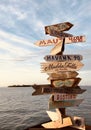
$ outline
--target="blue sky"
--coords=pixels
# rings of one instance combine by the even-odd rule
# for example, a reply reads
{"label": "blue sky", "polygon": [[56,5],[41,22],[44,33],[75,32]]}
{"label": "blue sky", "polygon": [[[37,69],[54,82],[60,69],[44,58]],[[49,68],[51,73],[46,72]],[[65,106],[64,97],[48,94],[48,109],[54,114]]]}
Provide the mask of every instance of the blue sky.
{"label": "blue sky", "polygon": [[6,86],[14,84],[32,84],[36,83],[38,84],[49,83],[47,80],[48,75],[45,73],[41,73],[41,68],[39,63],[44,62],[44,56],[49,54],[51,49],[53,48],[53,46],[47,47],[38,47],[34,45],[35,42],[39,40],[46,39],[50,39],[54,38],[54,37],[47,35],[45,35],[44,27],[48,25],[50,25],[65,22],[69,22],[75,25],[70,29],[71,30],[65,32],[72,34],[76,36],[85,35],[86,37],[86,42],[82,43],[77,43],[66,45],[65,46],[65,52],[63,53],[70,54],[81,54],[83,57],[82,63],[84,64],[83,68],[77,72],[80,74],[78,76],[82,79],[80,83],[82,85],[90,85],[91,83],[91,59],[90,61],[91,55],[91,22],[91,1],[89,0],[21,0],[0,0],[0,86]]}

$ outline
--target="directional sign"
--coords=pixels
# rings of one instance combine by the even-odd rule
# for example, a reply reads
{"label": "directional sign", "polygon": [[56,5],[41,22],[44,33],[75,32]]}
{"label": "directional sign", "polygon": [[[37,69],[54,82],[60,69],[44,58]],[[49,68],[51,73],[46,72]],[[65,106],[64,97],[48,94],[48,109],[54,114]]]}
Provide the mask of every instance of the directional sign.
{"label": "directional sign", "polygon": [[82,63],[76,60],[77,61],[71,61],[57,62],[46,62],[48,63],[44,62],[46,63],[41,63],[41,66],[42,72],[51,73],[55,73],[56,72],[57,73],[59,71],[76,71],[80,69],[83,65]]}
{"label": "directional sign", "polygon": [[65,40],[66,45],[67,44],[72,43],[85,42],[86,40],[85,36],[75,36],[73,37],[66,37]]}
{"label": "directional sign", "polygon": [[45,32],[46,34],[50,34],[51,30],[54,30],[60,32],[68,30],[74,25],[69,22],[63,22],[65,23],[61,23],[53,25],[45,26]]}
{"label": "directional sign", "polygon": [[60,111],[58,110],[60,109],[56,109],[56,112],[50,111],[46,111],[48,115],[52,121],[56,121],[59,120],[62,125],[63,120],[62,122],[63,118],[62,120],[62,115]]}
{"label": "directional sign", "polygon": [[43,46],[48,46],[55,45],[59,43],[61,44],[63,40],[62,38],[52,38],[54,39],[42,40],[41,40],[35,43],[35,45],[42,47]]}
{"label": "directional sign", "polygon": [[44,94],[42,92],[42,88],[47,87],[49,88],[52,87],[51,84],[39,84],[41,85],[33,84],[35,85],[31,85],[35,90],[36,91],[31,94],[34,95],[39,95]]}
{"label": "directional sign", "polygon": [[50,87],[43,87],[42,89],[42,93],[49,94],[57,93],[61,93],[74,94],[80,94],[86,91],[85,89],[81,89],[78,87],[74,88],[66,87],[60,88],[62,87],[57,88],[53,87],[48,88]]}
{"label": "directional sign", "polygon": [[[35,45],[42,47],[44,46],[57,45],[59,42],[61,44],[63,40],[63,38],[53,38],[55,39],[42,40],[36,42]],[[75,36],[73,37],[66,37],[65,40],[66,45],[67,44],[72,43],[85,42],[86,40],[85,36]]]}
{"label": "directional sign", "polygon": [[51,29],[50,32],[51,33],[48,35],[58,37],[60,38],[65,37],[72,37],[74,35],[67,33],[65,33],[57,31]]}
{"label": "directional sign", "polygon": [[79,74],[75,71],[67,71],[67,72],[53,73],[48,73],[49,77],[48,80],[52,80],[61,79],[74,78]]}
{"label": "directional sign", "polygon": [[[49,117],[50,117],[52,121],[56,121],[59,120],[58,115],[56,112],[50,111],[46,111]],[[61,114],[60,115],[61,117]]]}
{"label": "directional sign", "polygon": [[68,87],[76,87],[81,80],[81,78],[71,78],[73,79],[68,79],[56,80],[52,81],[52,84],[56,87],[65,87],[63,86]]}
{"label": "directional sign", "polygon": [[52,101],[50,98],[49,103],[49,109],[62,108],[70,107],[79,106],[84,99],[80,99],[68,100],[56,101]]}
{"label": "directional sign", "polygon": [[55,94],[53,94],[52,97],[54,101],[69,100],[76,99],[77,95],[78,94],[70,94],[62,93],[64,94],[57,93]]}
{"label": "directional sign", "polygon": [[[60,93],[74,94],[80,94],[86,91],[86,89],[82,89],[78,87],[73,88],[67,87],[61,87],[57,88],[53,87],[51,85],[48,87],[44,86],[40,87],[42,86],[38,87],[39,86],[33,87],[35,90],[32,94],[33,95],[40,95],[47,94]],[[51,86],[51,87],[50,88],[50,86]]]}
{"label": "directional sign", "polygon": [[75,60],[79,60],[79,61],[83,59],[82,55],[48,55],[43,58],[47,61],[68,61]]}
{"label": "directional sign", "polygon": [[42,124],[43,127],[46,128],[52,129],[53,127],[53,129],[58,128],[60,128],[70,126],[72,125],[72,122],[70,117],[66,117],[63,119],[63,123],[60,123],[59,119],[58,121],[53,121],[46,123]]}

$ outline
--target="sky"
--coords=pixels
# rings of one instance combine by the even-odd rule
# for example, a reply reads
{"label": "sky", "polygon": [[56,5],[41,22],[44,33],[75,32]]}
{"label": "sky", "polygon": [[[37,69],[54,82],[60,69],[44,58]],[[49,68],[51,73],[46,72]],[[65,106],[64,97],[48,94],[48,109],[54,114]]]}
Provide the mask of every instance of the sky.
{"label": "sky", "polygon": [[74,26],[69,30],[64,32],[77,36],[84,35],[86,36],[86,42],[80,43],[72,43],[68,45],[65,45],[65,49],[64,53],[67,54],[79,54],[83,56],[83,60],[81,62],[85,65],[77,72],[79,73],[78,77],[82,78],[79,85],[91,85],[91,59],[90,61],[91,55],[91,4],[91,0],[21,0],[0,0],[0,87],[4,87],[9,85],[36,84],[45,84],[50,82],[47,80],[48,76],[46,73],[41,73],[41,68],[40,64],[41,62],[45,62],[44,57],[45,56],[50,54],[50,50],[54,47],[53,46],[41,47],[36,46],[34,43],[40,40],[42,40],[51,39],[55,37],[47,35],[46,36],[44,27],[48,25],[51,25],[59,23],[68,22],[72,23]]}

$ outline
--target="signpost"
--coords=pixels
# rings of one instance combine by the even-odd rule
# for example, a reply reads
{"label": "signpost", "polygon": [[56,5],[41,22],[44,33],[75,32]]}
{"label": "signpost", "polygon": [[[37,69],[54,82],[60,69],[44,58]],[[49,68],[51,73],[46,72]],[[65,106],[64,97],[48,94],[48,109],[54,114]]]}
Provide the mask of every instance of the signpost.
{"label": "signpost", "polygon": [[54,73],[60,71],[76,71],[80,69],[83,65],[82,63],[76,60],[77,61],[73,60],[75,61],[71,61],[57,62],[53,62],[41,63],[41,66],[42,72],[50,73]]}
{"label": "signpost", "polygon": [[[70,29],[70,28],[74,25],[69,22],[66,22],[62,23],[52,25],[46,26],[45,27],[45,34],[48,34],[52,36],[55,36],[56,38],[38,41],[34,44],[40,47],[51,46],[49,45],[54,45],[53,49],[52,47],[50,54],[52,55],[47,55],[43,58],[47,61],[43,63],[41,63],[41,71],[45,73],[45,72],[49,75],[48,80],[50,80],[50,84],[45,84],[37,85],[35,84],[31,86],[36,90],[31,94],[34,95],[39,95],[48,94],[52,94],[49,101],[49,109],[53,109],[58,108],[56,109],[56,113],[54,112],[47,112],[52,121],[41,125],[45,128],[60,128],[68,126],[71,126],[76,128],[85,130],[84,123],[83,119],[81,123],[77,116],[75,119],[75,116],[71,118],[72,117],[66,117],[66,113],[65,110],[68,106],[69,107],[79,106],[83,99],[76,99],[77,95],[77,94],[81,94],[87,90],[85,89],[81,89],[78,85],[81,80],[81,78],[77,77],[75,77],[79,74],[75,71],[78,71],[84,65],[80,62],[83,58],[82,55],[77,54],[69,55],[70,54],[63,55],[63,53],[65,49],[65,45],[67,44],[74,43],[85,42],[86,40],[85,36],[74,36],[71,34],[63,32],[66,31]],[[82,127],[81,125],[82,122]]]}

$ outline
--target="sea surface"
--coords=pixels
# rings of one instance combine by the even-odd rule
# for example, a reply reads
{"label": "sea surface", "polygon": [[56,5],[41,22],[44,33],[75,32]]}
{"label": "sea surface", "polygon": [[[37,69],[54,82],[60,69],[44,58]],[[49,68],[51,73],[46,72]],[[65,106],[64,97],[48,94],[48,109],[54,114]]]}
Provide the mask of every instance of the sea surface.
{"label": "sea surface", "polygon": [[[31,87],[25,87],[27,88],[21,87],[5,87],[1,87],[0,90],[0,130],[23,130],[27,128],[43,122],[49,120],[49,118],[46,112],[47,109],[48,111],[48,102],[50,95],[46,95],[32,96],[32,92],[35,90]],[[85,118],[85,123],[89,125],[91,125],[91,86],[81,86],[81,88],[85,88],[87,91],[82,94],[78,95],[77,99],[78,98],[83,98],[84,100],[80,105],[79,107],[71,107],[66,109],[66,113],[69,115],[80,116]]]}

